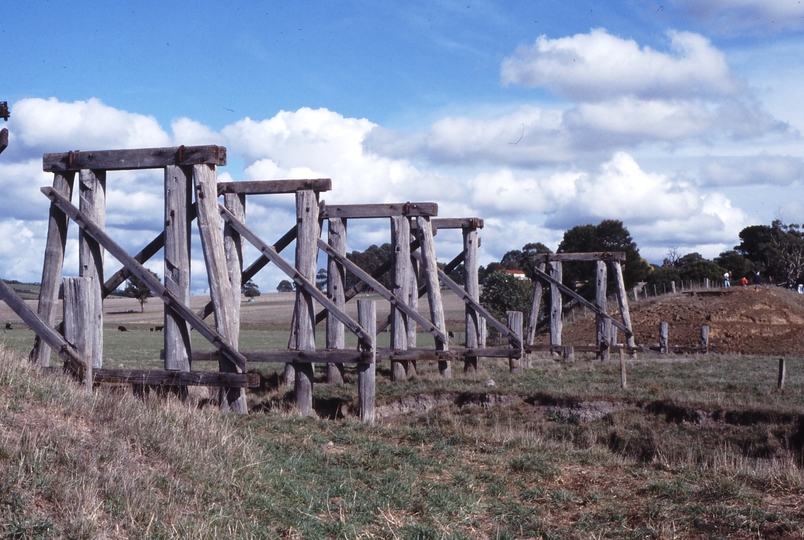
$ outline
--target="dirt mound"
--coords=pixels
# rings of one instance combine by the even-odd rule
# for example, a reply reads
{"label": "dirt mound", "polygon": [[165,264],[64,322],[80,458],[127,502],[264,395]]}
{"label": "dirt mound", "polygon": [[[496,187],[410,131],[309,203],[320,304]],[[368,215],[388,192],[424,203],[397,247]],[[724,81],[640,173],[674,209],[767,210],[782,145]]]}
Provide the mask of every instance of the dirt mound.
{"label": "dirt mound", "polygon": [[[630,304],[631,318],[637,344],[648,345],[658,344],[659,324],[666,321],[669,326],[669,341],[671,346],[693,346],[699,343],[702,325],[709,325],[709,340],[717,352],[739,354],[804,356],[804,297],[792,291],[771,286],[750,286],[694,291],[665,295]],[[594,318],[590,315],[565,324],[563,338],[565,344],[581,345],[594,343]],[[612,316],[620,316],[610,309]]]}

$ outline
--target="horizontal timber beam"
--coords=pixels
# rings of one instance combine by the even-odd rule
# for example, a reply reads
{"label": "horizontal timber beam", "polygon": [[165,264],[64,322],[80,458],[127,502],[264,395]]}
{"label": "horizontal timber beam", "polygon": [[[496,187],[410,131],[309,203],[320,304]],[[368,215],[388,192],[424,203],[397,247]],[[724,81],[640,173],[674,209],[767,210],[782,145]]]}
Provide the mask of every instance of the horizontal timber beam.
{"label": "horizontal timber beam", "polygon": [[259,387],[261,383],[259,373],[192,372],[166,371],[154,370],[97,369],[93,371],[93,382],[140,384],[158,386],[201,386],[224,387]]}
{"label": "horizontal timber beam", "polygon": [[[314,351],[281,350],[275,351],[240,351],[250,363],[292,363],[296,362],[313,363],[371,363],[371,354],[353,349],[319,349]],[[422,348],[413,348],[405,350],[397,350],[389,348],[377,348],[377,360],[440,360],[455,361],[462,360],[464,356],[483,357],[520,357],[520,349],[508,348],[485,348],[457,349],[446,351]],[[193,352],[192,362],[205,361],[218,361],[218,352],[209,351],[207,352]]]}
{"label": "horizontal timber beam", "polygon": [[405,203],[373,204],[333,205],[322,204],[319,215],[321,219],[339,218],[350,219],[385,218],[396,216],[436,216],[438,212],[438,207],[437,203],[426,202],[414,203],[409,202]]}
{"label": "horizontal timber beam", "polygon": [[332,190],[332,183],[331,179],[325,178],[321,179],[284,180],[249,181],[237,182],[222,182],[217,184],[218,194],[233,193],[251,195],[278,194],[294,193],[300,190],[310,190],[319,192]]}
{"label": "horizontal timber beam", "polygon": [[106,150],[100,151],[74,151],[63,153],[43,154],[43,171],[48,172],[55,172],[78,171],[82,169],[111,170],[130,170],[162,168],[169,165],[188,166],[198,164],[205,164],[222,166],[226,165],[226,147],[210,145],[208,146],[187,146],[139,149]]}
{"label": "horizontal timber beam", "polygon": [[582,253],[555,253],[555,254],[541,253],[535,254],[530,257],[535,263],[561,262],[580,262],[603,261],[617,261],[622,262],[626,260],[626,256],[625,252],[592,252]]}

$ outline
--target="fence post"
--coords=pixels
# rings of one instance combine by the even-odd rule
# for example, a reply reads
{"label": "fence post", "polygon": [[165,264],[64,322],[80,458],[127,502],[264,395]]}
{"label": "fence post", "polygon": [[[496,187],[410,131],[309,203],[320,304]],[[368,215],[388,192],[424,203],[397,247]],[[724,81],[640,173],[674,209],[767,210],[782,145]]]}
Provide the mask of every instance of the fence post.
{"label": "fence post", "polygon": [[619,351],[620,370],[621,378],[621,389],[627,389],[626,363],[625,358],[624,350],[621,348]]}
{"label": "fence post", "polygon": [[524,359],[523,350],[523,342],[522,338],[523,330],[523,313],[518,311],[507,311],[507,320],[508,326],[520,340],[519,354],[519,358],[509,358],[509,369],[511,374],[523,374],[523,368]]}
{"label": "fence post", "polygon": [[[102,297],[101,287],[104,281],[104,249],[81,230],[79,234],[79,276],[92,278],[93,291],[90,298],[96,304],[93,314],[98,317],[98,323],[86,326],[85,331],[90,332],[88,337],[93,343],[91,348],[93,368],[101,368],[103,359],[103,330]],[[79,173],[79,210],[102,230],[105,228],[106,200],[106,172],[102,170],[96,170],[82,169]]]}
{"label": "fence post", "polygon": [[672,294],[676,294],[676,285],[674,281],[671,281],[671,292]]}
{"label": "fence post", "polygon": [[564,361],[571,362],[575,362],[574,346],[570,345],[562,346],[562,356]]}
{"label": "fence post", "polygon": [[603,345],[604,339],[607,345],[610,338],[610,333],[606,334],[604,329],[605,323],[609,319],[603,315],[607,312],[607,300],[606,296],[607,282],[607,269],[604,261],[596,261],[596,272],[595,305],[601,311],[595,316],[596,324],[596,344],[598,348],[598,358],[602,360],[603,350]]}
{"label": "fence post", "polygon": [[90,329],[97,324],[98,319],[97,312],[97,303],[93,301],[94,290],[96,286],[92,277],[72,277],[63,279],[64,298],[63,307],[64,335],[65,340],[76,348],[77,352],[86,361],[86,370],[84,383],[88,391],[92,391],[93,373],[93,348],[95,344]]}
{"label": "fence post", "polygon": [[[417,216],[417,232],[420,243],[431,318],[433,325],[446,335],[446,325],[438,275],[437,262],[431,222],[429,217],[423,216]],[[439,370],[442,378],[451,378],[451,366],[449,360],[439,360]],[[449,347],[448,341],[443,341],[436,339],[436,350],[447,351]]]}
{"label": "fence post", "polygon": [[668,337],[669,324],[666,322],[660,322],[659,335],[659,345],[661,353],[668,353],[668,343],[669,335]]}
{"label": "fence post", "polygon": [[[562,332],[563,328],[562,313],[563,307],[561,293],[558,287],[555,283],[551,283],[550,339],[550,345],[559,346],[562,344]],[[550,274],[558,283],[562,282],[563,271],[561,262],[553,261],[550,264]]]}
{"label": "fence post", "polygon": [[611,332],[612,324],[612,318],[606,317],[603,321],[602,331],[598,336],[600,340],[599,349],[599,357],[601,361],[606,362],[610,361],[610,353],[612,330]]}
{"label": "fence post", "polygon": [[[414,257],[409,258],[410,264],[408,274],[410,282],[408,288],[408,295],[406,302],[412,309],[418,311],[419,297],[419,288],[418,284],[419,264]],[[409,317],[407,327],[407,344],[409,348],[415,348],[417,344],[417,323]],[[406,379],[411,379],[416,377],[417,373],[417,365],[415,360],[409,360],[406,366]]]}
{"label": "fence post", "polygon": [[[410,284],[408,273],[410,269],[410,224],[406,216],[391,216],[391,229],[393,256],[392,279],[391,292],[400,299],[405,299],[409,296],[408,291]],[[397,307],[391,305],[391,349],[403,351],[408,349],[407,340],[407,332],[408,318],[406,314]],[[402,381],[406,379],[406,361],[391,360],[391,381]]]}
{"label": "fence post", "polygon": [[701,354],[708,354],[709,338],[709,325],[701,325],[701,336],[700,340],[701,348]]}
{"label": "fence post", "polygon": [[786,369],[785,366],[785,357],[780,357],[778,364],[778,377],[777,386],[780,391],[784,390],[785,376]]}
{"label": "fence post", "polygon": [[[464,258],[464,280],[466,293],[475,301],[479,300],[478,253],[478,236],[476,227],[467,227],[462,229]],[[481,340],[478,314],[469,304],[465,304],[465,329],[466,335],[465,348],[478,348]],[[466,356],[464,362],[464,373],[473,374],[477,371],[478,358]],[[540,283],[536,286],[541,287]]]}
{"label": "fence post", "polygon": [[372,339],[372,343],[366,343],[361,340],[360,345],[361,349],[370,353],[370,363],[358,363],[358,386],[359,412],[361,423],[373,424],[375,419],[376,365],[376,302],[369,300],[358,300],[358,323]]}
{"label": "fence post", "polygon": [[[327,281],[327,296],[339,309],[343,310],[345,305],[345,268],[331,256],[328,258]],[[328,243],[341,255],[346,255],[346,242],[347,224],[345,219],[339,218],[329,218],[328,223]],[[344,325],[332,313],[328,313],[326,321],[326,347],[332,349],[343,349],[345,345],[345,332]],[[343,383],[343,364],[337,363],[327,363],[327,383]]]}

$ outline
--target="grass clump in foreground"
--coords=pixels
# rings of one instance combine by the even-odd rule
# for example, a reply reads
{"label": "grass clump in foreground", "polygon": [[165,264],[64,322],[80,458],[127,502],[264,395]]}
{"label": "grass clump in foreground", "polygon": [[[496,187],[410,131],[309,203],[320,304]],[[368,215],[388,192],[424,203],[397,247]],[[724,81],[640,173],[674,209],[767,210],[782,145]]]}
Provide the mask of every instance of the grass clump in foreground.
{"label": "grass clump in foreground", "polygon": [[[677,421],[649,410],[652,402],[668,402],[674,385],[692,376],[666,368],[661,391],[650,390],[650,376],[635,365],[633,382],[642,380],[648,390],[633,389],[618,396],[619,404],[600,415],[586,415],[580,404],[610,397],[608,366],[539,364],[516,381],[490,362],[483,377],[439,380],[426,371],[415,382],[377,385],[381,406],[417,392],[481,393],[487,375],[498,381],[493,390],[521,396],[505,405],[442,404],[425,412],[402,414],[369,427],[348,418],[336,421],[299,417],[280,407],[261,407],[266,412],[236,415],[169,400],[139,401],[126,392],[104,388],[91,395],[61,377],[38,374],[17,357],[0,352],[0,531],[10,538],[424,538],[795,538],[804,535],[804,479],[795,423],[776,420],[758,427],[711,420],[703,422]],[[752,386],[728,392],[745,394],[707,403],[704,390],[679,399],[673,406],[710,410],[726,402],[733,410],[762,408]],[[316,385],[316,398],[339,396],[349,402],[351,388]],[[796,398],[787,395],[767,408],[785,417],[795,408]],[[758,452],[756,441],[777,441]],[[535,395],[554,404],[542,406],[533,400]],[[541,382],[551,374],[553,387]]]}

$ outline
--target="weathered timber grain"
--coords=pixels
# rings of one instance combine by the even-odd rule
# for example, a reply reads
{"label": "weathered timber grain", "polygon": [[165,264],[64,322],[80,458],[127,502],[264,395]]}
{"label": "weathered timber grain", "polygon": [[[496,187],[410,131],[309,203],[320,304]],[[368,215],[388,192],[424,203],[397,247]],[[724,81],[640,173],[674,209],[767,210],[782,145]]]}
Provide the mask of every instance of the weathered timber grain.
{"label": "weathered timber grain", "polygon": [[43,159],[43,171],[48,172],[55,172],[78,171],[82,169],[116,170],[131,170],[161,168],[171,165],[189,166],[199,164],[226,166],[226,148],[218,146],[181,146],[177,147],[93,151],[78,151],[44,154]]}
{"label": "weathered timber grain", "polygon": [[616,292],[620,313],[625,327],[626,339],[626,344],[633,349],[636,346],[633,334],[628,301],[621,264],[618,262],[611,261],[610,266],[615,276],[615,282],[617,286]]}
{"label": "weathered timber grain", "polygon": [[300,190],[309,190],[317,192],[332,190],[332,183],[331,179],[325,178],[320,179],[286,180],[251,181],[233,182],[223,182],[218,184],[218,195],[229,193],[247,195],[284,194],[294,193]]}
{"label": "weathered timber grain", "polygon": [[[100,245],[81,231],[79,231],[79,276],[91,278],[91,284],[92,292],[89,298],[95,305],[91,312],[97,319],[93,321],[86,321],[86,325],[83,330],[92,343],[89,349],[91,351],[93,368],[101,368],[103,360],[103,324],[101,286],[104,280],[104,251]],[[103,230],[105,226],[106,210],[106,171],[82,169],[79,173],[79,210],[98,227]]]}
{"label": "weathered timber grain", "polygon": [[[37,311],[40,319],[51,328],[54,326],[58,302],[58,293],[61,282],[68,226],[68,218],[62,210],[55,204],[51,204],[49,212],[48,226],[40,291]],[[52,189],[69,201],[72,195],[75,172],[55,174]],[[40,367],[50,367],[50,349],[41,342],[42,333],[38,333],[31,354],[31,362]]]}
{"label": "weathered timber grain", "polygon": [[359,322],[366,330],[367,334],[373,338],[370,342],[360,341],[359,346],[362,351],[369,354],[371,362],[367,364],[363,363],[358,366],[358,386],[359,412],[360,418],[363,423],[373,424],[375,417],[376,369],[376,302],[368,300],[358,300],[358,316]]}
{"label": "weathered timber grain", "polygon": [[[297,232],[295,266],[298,274],[314,283],[317,263],[317,244],[320,239],[318,194],[311,190],[301,190],[296,192],[296,204]],[[296,350],[315,351],[315,312],[312,295],[305,288],[297,288],[295,310]],[[312,362],[295,363],[295,395],[296,407],[302,415],[314,414],[312,399],[314,373]]]}
{"label": "weathered timber grain", "polygon": [[441,229],[482,229],[484,226],[484,219],[474,217],[470,218],[434,218],[430,220],[434,231]]}
{"label": "weathered timber grain", "polygon": [[667,322],[660,322],[659,335],[659,346],[660,352],[664,353],[668,353],[669,343],[669,326]]}
{"label": "weathered timber grain", "polygon": [[564,262],[581,262],[604,261],[625,261],[625,252],[589,252],[585,253],[538,253],[531,256],[532,260],[537,263]]}
{"label": "weathered timber grain", "polygon": [[[341,310],[345,310],[345,269],[334,257],[328,257],[327,276],[327,297]],[[346,220],[339,218],[333,218],[328,221],[328,242],[332,249],[344,256],[346,255],[346,245],[347,225]],[[331,349],[343,349],[345,345],[345,329],[343,323],[339,321],[335,315],[328,312],[326,326],[326,348]],[[327,367],[327,383],[343,383],[343,364],[328,362]]]}
{"label": "weathered timber grain", "polygon": [[[418,290],[418,278],[419,268],[418,261],[411,257],[409,260],[408,276],[409,280],[407,297],[403,299],[408,306],[413,310],[418,312],[418,301],[419,297]],[[417,346],[417,324],[415,320],[409,317],[407,327],[407,345],[409,349]],[[416,360],[411,360],[406,362],[406,379],[414,379],[417,375],[417,364]],[[415,253],[418,248],[418,240],[410,244],[411,253]]]}
{"label": "weathered timber grain", "polygon": [[259,387],[261,382],[259,373],[190,372],[147,370],[101,369],[94,372],[94,382],[101,382],[123,384],[137,384],[157,386],[199,386],[237,388]]}
{"label": "weathered timber grain", "polygon": [[[446,335],[446,325],[443,305],[439,283],[439,277],[435,247],[430,219],[425,216],[416,217],[417,225],[417,234],[419,241],[425,280],[432,323],[439,331],[441,335]],[[439,361],[439,370],[442,378],[451,378],[451,366],[449,362]],[[436,337],[435,344],[437,350],[449,350],[448,338],[440,339]]]}
{"label": "weathered timber grain", "polygon": [[[237,350],[237,344],[234,340],[237,334],[236,324],[235,303],[239,303],[239,290],[235,296],[229,276],[225,252],[220,213],[218,209],[216,171],[214,165],[193,165],[192,178],[195,186],[198,226],[206,267],[211,298],[214,306],[216,326],[218,333],[225,337],[231,348]],[[223,389],[221,391],[220,407],[224,410],[247,413],[247,406],[245,392],[242,388]],[[243,373],[245,366],[239,366],[223,355],[219,363],[219,371],[224,372]]]}
{"label": "weathered timber grain", "polygon": [[79,380],[83,380],[86,364],[76,349],[70,344],[49,324],[37,315],[4,281],[0,280],[0,297],[35,333],[43,345],[55,351],[65,362],[65,371],[69,372]]}
{"label": "weathered timber grain", "polygon": [[709,325],[702,325],[701,330],[700,345],[702,354],[707,354],[709,347]]}
{"label": "weathered timber grain", "polygon": [[[477,227],[462,227],[464,266],[464,288],[468,296],[475,302],[479,302],[478,253],[478,239]],[[466,348],[477,348],[480,344],[480,328],[477,311],[469,304],[465,304],[465,333],[466,337],[465,344]],[[464,361],[464,373],[473,374],[477,372],[477,357],[466,357]]]}
{"label": "weathered timber grain", "polygon": [[563,304],[561,296],[561,284],[563,272],[561,261],[554,261],[550,263],[551,293],[550,330],[550,345],[562,345],[562,339],[563,322],[562,317]]}
{"label": "weathered timber grain", "polygon": [[226,338],[208,326],[185,305],[178,301],[161,283],[159,279],[155,277],[104,232],[99,229],[81,213],[78,209],[51,187],[44,187],[40,190],[83,230],[84,230],[135,276],[146,284],[150,290],[166,304],[180,314],[198,332],[226,357],[245,372],[247,360],[228,344]]}
{"label": "weathered timber grain", "polygon": [[[186,168],[170,165],[164,169],[165,211],[164,219],[165,225],[162,237],[164,245],[164,278],[165,288],[169,291],[181,302],[186,305],[190,305],[190,222],[188,211],[192,205],[192,173]],[[166,370],[189,372],[190,368],[191,349],[190,326],[178,313],[166,306],[164,310],[164,341],[165,351],[164,366]]]}
{"label": "weathered timber grain", "polygon": [[94,346],[94,338],[88,328],[94,325],[98,316],[97,312],[98,306],[94,299],[97,287],[92,277],[71,277],[63,279],[64,289],[63,315],[64,325],[64,334],[65,340],[73,345],[79,354],[86,362],[86,368],[83,381],[88,391],[92,391],[92,381]]}
{"label": "weathered timber grain", "polygon": [[[410,267],[410,225],[407,217],[400,215],[391,217],[392,257],[393,264],[392,271],[392,293],[403,302],[408,301],[410,281],[408,274]],[[391,345],[393,349],[403,350],[407,349],[407,332],[408,318],[404,311],[392,305],[390,314],[391,320]],[[392,360],[391,365],[391,381],[401,381],[406,379],[407,373],[405,362]]]}
{"label": "weathered timber grain", "polygon": [[601,348],[601,353],[598,358],[602,359],[602,355],[603,351],[602,344],[604,340],[608,343],[610,335],[605,333],[604,325],[606,317],[603,314],[607,313],[607,273],[606,262],[602,261],[596,261],[596,277],[595,300],[595,304],[598,310],[595,318],[596,322],[596,345]]}
{"label": "weathered timber grain", "polygon": [[520,344],[519,357],[513,357],[509,358],[509,369],[510,373],[520,375],[524,372],[523,365],[523,356],[522,344],[523,342],[521,338],[523,333],[523,313],[518,311],[507,311],[507,319],[508,327],[520,338],[519,343]]}
{"label": "weathered timber grain", "polygon": [[[527,345],[533,345],[535,339],[536,331],[538,324],[538,315],[540,311],[543,294],[543,281],[538,278],[534,280],[534,290],[526,333],[526,337],[525,341]],[[543,273],[545,269],[545,263],[538,263],[537,268]]]}
{"label": "weathered timber grain", "polygon": [[377,204],[331,205],[322,205],[321,216],[324,219],[336,218],[349,219],[389,218],[395,216],[433,216],[437,215],[438,207],[436,203],[425,202],[415,203],[409,202],[405,203]]}
{"label": "weathered timber grain", "polygon": [[621,375],[621,389],[627,389],[627,376],[626,367],[625,352],[621,347],[619,350],[620,373]]}

